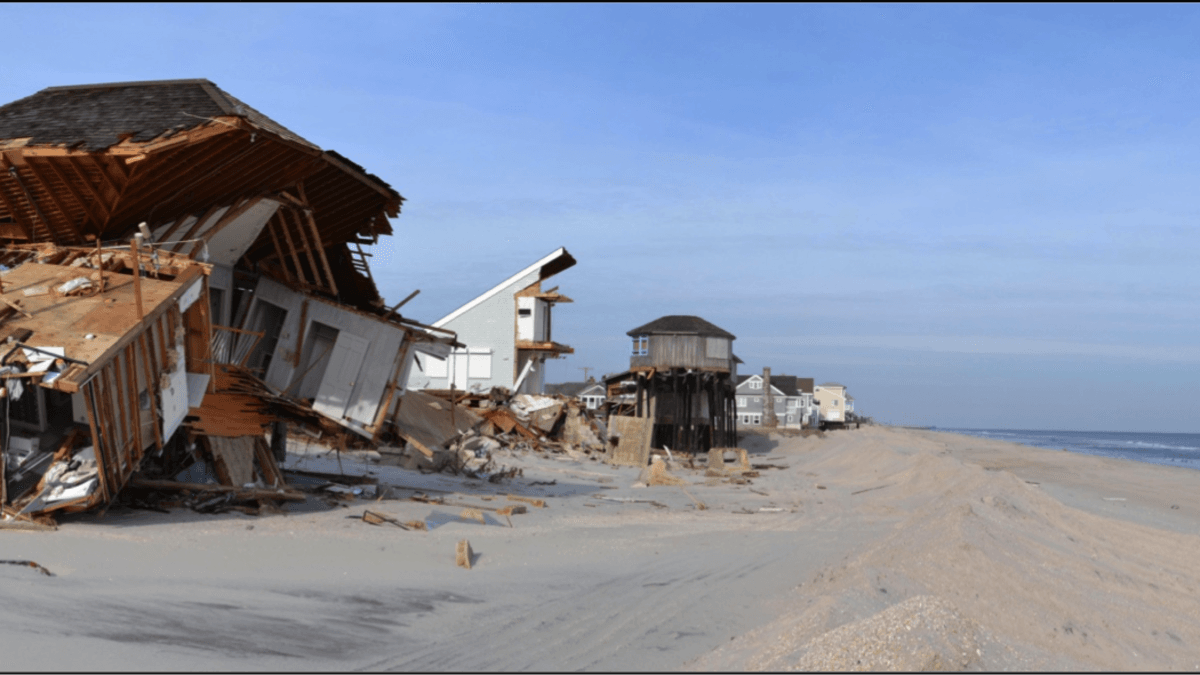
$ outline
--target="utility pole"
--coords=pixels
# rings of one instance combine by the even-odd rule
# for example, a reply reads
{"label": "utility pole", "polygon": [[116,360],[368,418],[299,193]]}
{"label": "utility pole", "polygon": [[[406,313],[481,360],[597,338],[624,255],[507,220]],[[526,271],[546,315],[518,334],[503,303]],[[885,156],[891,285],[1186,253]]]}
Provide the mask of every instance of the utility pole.
{"label": "utility pole", "polygon": [[588,376],[589,372],[594,369],[591,367],[579,367],[579,369],[584,371],[584,376],[585,382],[588,381]]}

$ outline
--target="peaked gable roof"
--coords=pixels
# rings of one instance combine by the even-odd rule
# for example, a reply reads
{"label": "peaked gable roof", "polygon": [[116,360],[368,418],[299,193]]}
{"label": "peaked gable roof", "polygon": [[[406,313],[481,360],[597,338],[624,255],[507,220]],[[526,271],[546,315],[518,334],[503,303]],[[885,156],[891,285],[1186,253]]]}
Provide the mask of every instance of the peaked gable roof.
{"label": "peaked gable roof", "polygon": [[700,317],[688,315],[667,315],[627,332],[629,336],[656,334],[689,334],[736,339],[734,335]]}
{"label": "peaked gable roof", "polygon": [[436,328],[441,328],[450,322],[491,298],[529,274],[537,271],[539,281],[550,277],[576,264],[576,260],[566,251],[565,247],[560,247],[548,255],[503,281],[491,289],[455,310],[431,325]]}
{"label": "peaked gable roof", "polygon": [[[783,396],[794,397],[813,392],[813,378],[801,378],[793,376],[772,374],[771,379],[771,388]],[[737,389],[751,379],[762,379],[761,374],[751,374],[749,375],[738,375]]]}

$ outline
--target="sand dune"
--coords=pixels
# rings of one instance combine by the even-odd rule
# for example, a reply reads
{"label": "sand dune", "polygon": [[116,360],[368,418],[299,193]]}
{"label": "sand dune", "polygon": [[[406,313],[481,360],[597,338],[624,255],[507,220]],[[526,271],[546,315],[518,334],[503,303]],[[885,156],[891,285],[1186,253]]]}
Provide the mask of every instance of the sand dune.
{"label": "sand dune", "polygon": [[[1064,505],[1037,485],[1005,471],[990,471],[955,456],[955,450],[990,442],[956,436],[870,430],[846,445],[811,451],[807,467],[850,491],[886,485],[855,496],[858,513],[903,513],[890,535],[844,563],[823,569],[797,590],[797,610],[695,664],[768,669],[862,670],[913,669],[1194,669],[1200,661],[1200,566],[1195,564],[1200,538],[1094,514]],[[1146,481],[1162,469],[1125,462],[1123,468]],[[934,627],[927,618],[931,607],[944,616]],[[1020,447],[1019,453],[1045,453]]]}
{"label": "sand dune", "polygon": [[[5,558],[32,559],[58,574],[47,578],[30,569],[0,565],[6,600],[0,607],[6,670],[286,670],[1063,669],[1191,669],[1200,665],[1200,535],[1200,472],[1052,452],[949,434],[866,427],[816,438],[747,436],[753,464],[768,465],[746,484],[676,467],[686,485],[637,488],[638,470],[543,456],[499,457],[500,463],[524,468],[526,475],[504,486],[341,459],[346,473],[372,472],[382,483],[449,491],[454,499],[496,506],[511,491],[546,499],[550,506],[511,517],[513,527],[450,522],[425,533],[372,526],[357,518],[366,507],[405,521],[458,510],[403,500],[352,502],[332,509],[314,499],[285,516],[167,514],[126,510],[72,518],[57,532],[0,532]],[[288,462],[321,471],[339,471],[336,458],[296,447]],[[477,554],[471,571],[454,566],[455,544],[466,537]]]}

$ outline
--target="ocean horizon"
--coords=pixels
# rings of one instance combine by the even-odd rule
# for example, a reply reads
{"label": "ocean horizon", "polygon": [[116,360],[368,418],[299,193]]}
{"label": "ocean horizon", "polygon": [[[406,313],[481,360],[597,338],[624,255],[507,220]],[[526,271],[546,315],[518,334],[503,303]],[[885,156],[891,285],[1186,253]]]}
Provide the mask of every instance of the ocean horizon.
{"label": "ocean horizon", "polygon": [[989,439],[1008,441],[1041,448],[1067,451],[1097,456],[1131,460],[1168,466],[1200,470],[1200,433],[1132,432],[1073,431],[1063,430],[967,429],[963,428],[930,427],[931,430],[955,433]]}

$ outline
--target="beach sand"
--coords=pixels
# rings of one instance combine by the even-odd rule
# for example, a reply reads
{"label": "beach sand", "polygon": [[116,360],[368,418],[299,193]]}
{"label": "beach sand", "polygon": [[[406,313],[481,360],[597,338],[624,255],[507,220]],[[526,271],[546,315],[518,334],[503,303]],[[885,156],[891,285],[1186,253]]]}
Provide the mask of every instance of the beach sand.
{"label": "beach sand", "polygon": [[[348,474],[372,473],[381,483],[440,491],[456,502],[501,507],[509,493],[544,498],[548,505],[509,518],[488,513],[488,524],[452,521],[423,532],[363,523],[364,508],[406,520],[446,521],[463,509],[394,499],[353,501],[331,508],[316,496],[282,516],[119,510],[66,518],[57,532],[0,532],[0,559],[34,560],[57,575],[49,578],[28,567],[1,565],[4,670],[649,670],[840,669],[861,670],[1200,669],[1200,471],[1099,458],[944,433],[867,426],[816,437],[747,434],[744,444],[761,470],[745,484],[705,476],[704,469],[672,469],[687,485],[636,487],[639,471],[556,455],[499,456],[500,465],[522,467],[525,475],[503,484],[407,471],[343,455],[340,466]],[[339,471],[338,461],[326,452],[294,446],[288,465],[320,471]],[[456,543],[467,538],[476,555],[470,570],[455,566]]]}

